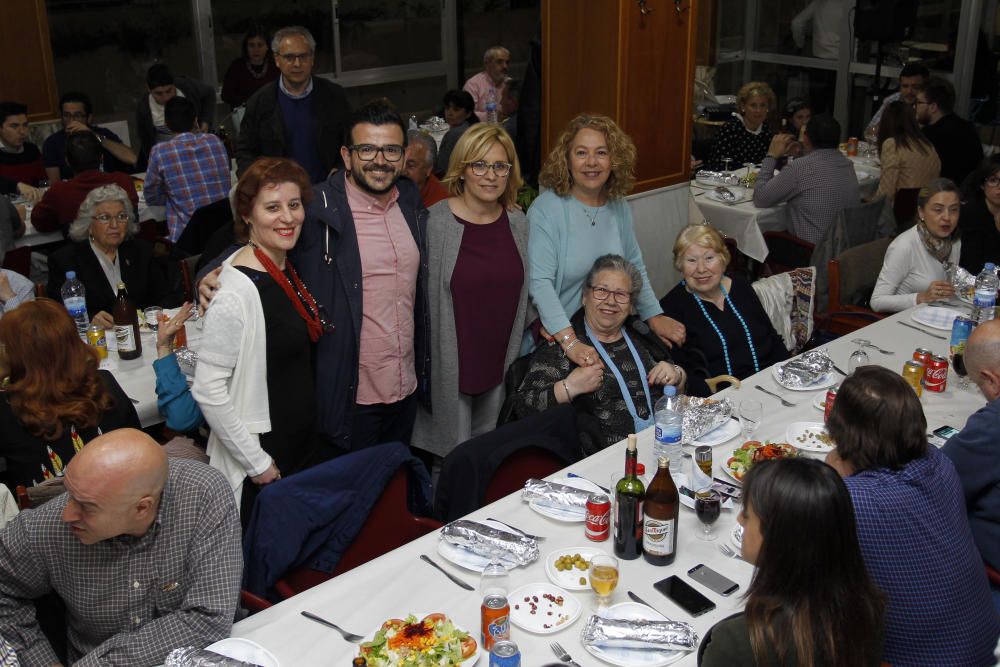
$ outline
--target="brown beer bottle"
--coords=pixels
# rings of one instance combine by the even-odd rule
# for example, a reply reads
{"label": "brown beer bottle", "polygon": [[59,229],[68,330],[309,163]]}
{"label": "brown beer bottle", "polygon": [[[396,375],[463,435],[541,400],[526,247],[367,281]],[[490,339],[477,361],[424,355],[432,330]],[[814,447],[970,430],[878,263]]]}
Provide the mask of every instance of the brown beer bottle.
{"label": "brown beer bottle", "polygon": [[679,501],[678,491],[669,471],[669,457],[659,457],[658,470],[647,491],[644,505],[643,540],[642,554],[645,560],[651,564],[659,566],[667,565],[673,562],[676,554]]}
{"label": "brown beer bottle", "polygon": [[137,311],[128,296],[125,283],[119,283],[116,301],[113,314],[115,338],[116,338],[119,357],[123,360],[137,359],[142,353]]}

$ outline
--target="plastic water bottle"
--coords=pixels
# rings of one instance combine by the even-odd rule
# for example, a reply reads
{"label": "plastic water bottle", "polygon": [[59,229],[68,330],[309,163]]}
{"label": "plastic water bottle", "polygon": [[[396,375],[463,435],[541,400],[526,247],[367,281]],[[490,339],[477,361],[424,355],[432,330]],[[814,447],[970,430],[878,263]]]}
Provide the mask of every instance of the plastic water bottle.
{"label": "plastic water bottle", "polygon": [[680,473],[682,457],[682,431],[683,419],[679,409],[679,396],[674,385],[665,385],[663,397],[657,401],[655,408],[655,436],[653,448],[655,460],[665,456],[670,458],[670,471],[672,475]]}
{"label": "plastic water bottle", "polygon": [[410,115],[408,122],[408,130],[418,130],[419,128],[417,118],[415,115]]}
{"label": "plastic water bottle", "polygon": [[87,340],[87,330],[89,326],[89,317],[86,306],[85,289],[83,285],[76,277],[75,271],[66,271],[66,280],[61,289],[61,297],[69,313],[74,320],[81,338],[85,341]]}
{"label": "plastic water bottle", "polygon": [[488,92],[485,106],[486,116],[486,121],[490,123],[496,123],[499,121],[497,112],[498,102],[494,89],[490,89]]}
{"label": "plastic water bottle", "polygon": [[976,277],[974,299],[972,313],[972,319],[978,324],[994,319],[998,286],[998,279],[995,265],[991,263],[986,263],[983,269]]}

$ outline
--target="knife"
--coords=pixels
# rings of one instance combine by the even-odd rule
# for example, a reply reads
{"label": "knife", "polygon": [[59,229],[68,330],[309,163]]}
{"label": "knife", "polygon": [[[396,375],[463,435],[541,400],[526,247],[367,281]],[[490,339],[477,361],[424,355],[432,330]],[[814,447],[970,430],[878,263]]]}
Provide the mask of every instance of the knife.
{"label": "knife", "polygon": [[915,326],[903,321],[897,321],[897,323],[920,332],[932,337],[937,338],[943,340],[950,340],[947,337],[929,332],[920,327]]}
{"label": "knife", "polygon": [[632,591],[627,591],[628,596],[634,601],[645,606],[646,606],[655,611],[659,614],[660,612],[647,602],[642,599]]}
{"label": "knife", "polygon": [[571,473],[567,473],[567,477],[581,479],[587,481],[596,486],[602,490],[607,493],[611,493],[609,488],[605,487],[590,480],[578,474],[570,472]]}
{"label": "knife", "polygon": [[466,582],[450,573],[444,569],[429,557],[421,553],[420,558],[440,571],[448,577],[453,582],[462,588],[474,592],[475,588]]}
{"label": "knife", "polygon": [[837,366],[836,364],[832,364],[835,371],[842,375],[847,376],[848,374]]}

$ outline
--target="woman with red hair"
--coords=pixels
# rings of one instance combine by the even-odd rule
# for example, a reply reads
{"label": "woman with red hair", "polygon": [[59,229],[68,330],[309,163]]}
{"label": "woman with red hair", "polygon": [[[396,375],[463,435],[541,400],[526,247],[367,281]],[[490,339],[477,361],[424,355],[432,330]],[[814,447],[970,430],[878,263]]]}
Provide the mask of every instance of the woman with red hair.
{"label": "woman with red hair", "polygon": [[62,304],[45,298],[23,304],[0,319],[0,343],[4,352],[2,362],[7,378],[6,386],[0,393],[0,456],[6,460],[6,467],[0,474],[0,480],[14,492],[18,484],[28,486],[61,476],[65,466],[87,442],[102,433],[124,427],[141,428],[137,414],[130,400],[109,372],[98,369],[99,360],[96,351],[80,339],[74,322]]}

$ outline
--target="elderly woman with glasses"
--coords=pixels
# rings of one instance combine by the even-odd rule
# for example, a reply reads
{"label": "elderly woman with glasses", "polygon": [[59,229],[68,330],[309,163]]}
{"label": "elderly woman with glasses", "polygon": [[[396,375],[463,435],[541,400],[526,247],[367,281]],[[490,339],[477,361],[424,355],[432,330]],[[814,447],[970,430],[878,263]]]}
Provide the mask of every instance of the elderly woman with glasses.
{"label": "elderly woman with glasses", "polygon": [[767,153],[773,133],[767,123],[768,113],[777,106],[775,96],[768,84],[761,82],[750,82],[741,87],[737,96],[738,111],[724,124],[716,138],[705,168],[713,170],[732,169],[747,163],[760,163]]}
{"label": "elderly woman with glasses", "polygon": [[475,124],[461,136],[452,155],[444,182],[452,197],[431,206],[427,223],[429,308],[432,323],[430,347],[434,351],[431,362],[430,406],[418,408],[412,444],[444,458],[459,443],[494,428],[504,397],[504,373],[517,356],[527,323],[528,301],[527,261],[528,223],[525,215],[515,208],[516,195],[521,183],[517,154],[509,134],[498,124]]}
{"label": "elderly woman with glasses", "polygon": [[983,160],[977,168],[965,181],[959,226],[963,240],[958,264],[973,274],[978,274],[987,262],[1000,264],[1000,155],[994,154]]}
{"label": "elderly woman with glasses", "polygon": [[144,240],[133,238],[138,231],[135,213],[127,193],[119,185],[105,185],[92,190],[81,204],[77,218],[70,226],[68,234],[71,243],[50,255],[48,262],[49,274],[47,293],[50,298],[61,300],[60,291],[66,279],[66,272],[73,271],[85,287],[87,308],[92,322],[104,328],[110,328],[114,325],[112,316],[119,283],[125,283],[130,298],[137,308],[159,305],[175,305],[176,299],[169,292],[166,279],[158,264],[153,258],[152,246]]}
{"label": "elderly woman with glasses", "polygon": [[642,287],[642,277],[636,267],[619,255],[604,255],[595,261],[586,277],[582,298],[583,308],[575,313],[571,321],[577,345],[590,345],[604,364],[580,366],[557,344],[553,343],[536,350],[527,374],[514,399],[515,413],[519,416],[542,412],[558,404],[571,403],[576,409],[583,455],[590,455],[654,424],[653,406],[661,394],[663,385],[677,385],[682,390],[688,378],[684,369],[673,363],[666,347],[645,323],[632,315]]}

